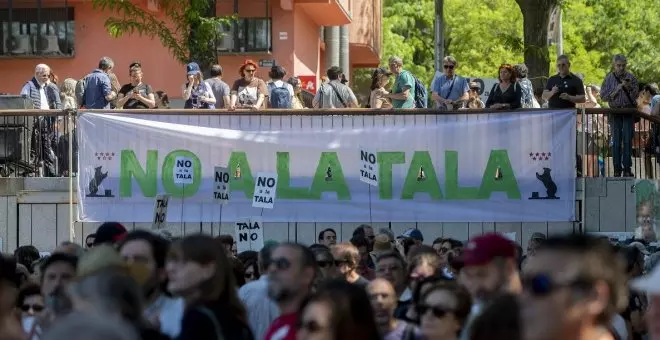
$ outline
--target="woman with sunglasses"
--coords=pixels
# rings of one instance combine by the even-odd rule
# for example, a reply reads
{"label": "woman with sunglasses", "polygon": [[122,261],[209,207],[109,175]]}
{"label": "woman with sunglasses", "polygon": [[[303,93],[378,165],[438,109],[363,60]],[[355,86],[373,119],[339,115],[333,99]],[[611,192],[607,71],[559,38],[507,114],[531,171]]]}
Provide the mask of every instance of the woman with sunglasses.
{"label": "woman with sunglasses", "polygon": [[372,306],[365,288],[349,283],[344,280],[332,280],[322,284],[314,294],[301,305],[298,322],[297,340],[344,340],[348,339],[371,340],[381,340],[375,320]]}
{"label": "woman with sunglasses", "polygon": [[454,281],[439,281],[427,290],[423,295],[421,301],[416,307],[417,315],[419,316],[421,333],[424,339],[445,340],[454,340],[458,338],[461,331],[471,310],[471,299],[468,292]]}
{"label": "woman with sunglasses", "polygon": [[256,110],[264,108],[265,99],[268,93],[266,83],[261,79],[256,77],[257,65],[253,60],[246,60],[240,68],[239,71],[241,78],[235,81],[231,90],[231,98],[230,109],[242,108],[247,109]]}
{"label": "woman with sunglasses", "polygon": [[237,255],[238,260],[242,263],[243,267],[244,282],[246,284],[250,282],[258,280],[260,276],[260,273],[258,267],[258,253],[255,251],[243,251]]}

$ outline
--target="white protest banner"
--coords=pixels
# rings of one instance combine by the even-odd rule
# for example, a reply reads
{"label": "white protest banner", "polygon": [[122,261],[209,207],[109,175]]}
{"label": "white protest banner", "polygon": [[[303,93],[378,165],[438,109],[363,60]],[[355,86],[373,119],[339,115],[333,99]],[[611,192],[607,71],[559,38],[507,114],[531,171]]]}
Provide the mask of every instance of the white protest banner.
{"label": "white protest banner", "polygon": [[235,223],[235,238],[238,253],[249,250],[258,251],[262,249],[264,244],[263,233],[263,223],[261,217],[252,217],[243,219]]}
{"label": "white protest banner", "polygon": [[[77,121],[79,141],[78,220],[84,222],[115,220],[119,222],[152,222],[153,201],[158,193],[171,194],[168,222],[218,222],[218,203],[214,196],[214,167],[220,164],[228,168],[230,180],[229,196],[232,208],[223,210],[223,221],[234,222],[246,216],[255,215],[253,205],[258,172],[277,173],[276,193],[270,192],[278,203],[263,216],[264,222],[346,222],[369,221],[371,212],[373,222],[558,222],[575,220],[576,110],[546,110],[529,112],[521,110],[514,112],[482,113],[442,115],[406,114],[361,115],[337,113],[330,116],[275,116],[259,113],[212,116],[198,116],[190,112],[174,115],[110,114],[81,112]],[[358,154],[361,147],[376,154],[378,187],[368,187],[360,178],[361,163]],[[173,175],[178,156],[192,162],[192,183],[183,187],[174,183]],[[99,185],[114,194],[106,196],[91,192]],[[95,153],[116,154],[111,160],[97,157]],[[94,188],[88,184],[97,177]]]}
{"label": "white protest banner", "polygon": [[169,201],[170,195],[164,194],[166,195],[160,195],[156,196],[153,212],[152,229],[161,229],[165,223],[166,219]]}
{"label": "white protest banner", "polygon": [[220,204],[224,204],[228,203],[229,199],[230,176],[228,168],[224,167],[214,167],[214,199],[219,200]]}
{"label": "white protest banner", "polygon": [[373,186],[378,186],[378,166],[376,153],[360,147],[360,179],[361,181]]}
{"label": "white protest banner", "polygon": [[276,197],[277,183],[277,173],[263,173],[261,172],[257,174],[255,182],[254,195],[252,206],[256,208],[260,208],[273,209],[274,203]]}
{"label": "white protest banner", "polygon": [[193,184],[194,180],[194,174],[193,163],[191,159],[187,157],[179,156],[175,158],[174,177],[174,184]]}

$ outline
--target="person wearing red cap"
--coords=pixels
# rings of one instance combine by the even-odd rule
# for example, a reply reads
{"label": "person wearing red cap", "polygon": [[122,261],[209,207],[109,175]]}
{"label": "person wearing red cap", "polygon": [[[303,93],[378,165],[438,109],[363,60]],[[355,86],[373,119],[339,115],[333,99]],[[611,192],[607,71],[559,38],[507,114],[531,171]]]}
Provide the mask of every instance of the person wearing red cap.
{"label": "person wearing red cap", "polygon": [[518,294],[521,290],[521,285],[517,261],[518,249],[516,244],[499,233],[488,233],[471,239],[463,250],[462,259],[464,266],[459,275],[459,280],[470,292],[475,303],[462,334],[461,339],[469,339],[469,328],[472,322],[489,302],[496,297],[503,293],[511,293]]}
{"label": "person wearing red cap", "polygon": [[105,222],[99,226],[95,234],[94,242],[93,243],[94,247],[104,244],[108,244],[113,245],[122,240],[127,235],[127,231],[125,227],[121,224],[117,222]]}

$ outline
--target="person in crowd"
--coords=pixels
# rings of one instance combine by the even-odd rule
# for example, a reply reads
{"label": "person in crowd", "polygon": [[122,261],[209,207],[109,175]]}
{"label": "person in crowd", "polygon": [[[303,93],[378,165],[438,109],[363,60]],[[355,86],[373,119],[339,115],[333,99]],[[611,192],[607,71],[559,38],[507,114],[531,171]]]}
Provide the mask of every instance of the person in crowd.
{"label": "person in crowd", "polygon": [[243,268],[245,283],[248,283],[259,279],[260,275],[260,271],[258,267],[258,252],[254,251],[245,251],[238,254],[237,257],[243,266]]}
{"label": "person in crowd", "polygon": [[133,62],[129,70],[130,83],[123,85],[120,89],[117,98],[117,107],[124,109],[150,109],[156,107],[156,99],[152,88],[149,84],[143,83],[143,71],[139,62]]}
{"label": "person in crowd", "polygon": [[465,109],[481,109],[485,108],[485,104],[483,102],[480,97],[481,87],[480,83],[476,82],[469,82],[469,89],[468,98],[463,107]]}
{"label": "person in crowd", "polygon": [[[648,303],[645,296],[634,290],[628,294],[628,304],[626,308],[621,314],[627,326],[626,328],[632,336],[632,340],[641,340],[646,332],[645,315]],[[621,248],[620,252],[625,262],[627,278],[630,281],[642,276],[644,269],[644,257],[650,254],[640,242],[634,242],[626,246]]]}
{"label": "person in crowd", "polygon": [[415,108],[415,79],[411,72],[403,69],[403,59],[396,56],[389,57],[388,63],[391,73],[396,77],[390,93],[385,97],[392,101],[393,108],[401,109],[402,108],[406,109]]}
{"label": "person in crowd", "polygon": [[407,302],[407,308],[397,309],[395,316],[405,320],[418,320],[418,315],[416,314],[414,293],[419,292],[418,285],[423,281],[430,277],[442,277],[439,256],[433,251],[431,247],[427,247],[429,249],[417,248],[422,251],[414,255],[413,255],[408,263],[407,272],[408,291],[412,293],[410,298]]}
{"label": "person in crowd", "polygon": [[518,109],[521,107],[522,89],[517,80],[518,80],[515,70],[510,64],[503,64],[498,68],[499,79],[498,77],[499,82],[493,86],[486,103],[486,108],[497,109]]}
{"label": "person in crowd", "polygon": [[58,85],[59,87],[59,78],[55,72],[51,69],[49,77],[49,84],[55,85],[56,89]]}
{"label": "person in crowd", "polygon": [[215,97],[211,86],[204,80],[203,75],[199,66],[196,62],[191,62],[186,65],[187,77],[187,82],[182,87],[182,99],[185,100],[184,107],[186,109],[215,109],[216,98]]}
{"label": "person in crowd", "polygon": [[587,235],[567,235],[548,238],[534,257],[530,258],[525,270],[523,280],[523,292],[520,298],[521,320],[523,327],[523,339],[528,340],[545,339],[549,340],[560,339],[613,339],[608,328],[612,315],[625,307],[627,299],[623,261],[619,258],[608,241]]}
{"label": "person in crowd", "polygon": [[[660,339],[660,266],[655,265],[645,276],[630,281],[630,287],[639,293],[645,294],[648,299],[648,310],[646,314],[645,320],[648,332],[648,340]],[[660,257],[655,254],[660,254],[660,252],[652,255],[656,260]]]}
{"label": "person in crowd", "polygon": [[[627,60],[625,56],[618,54],[613,57],[613,70],[606,75],[602,85],[600,94],[602,100],[608,103],[609,107],[613,109],[636,108],[636,100],[639,91],[638,82],[634,75],[627,71]],[[632,142],[634,131],[634,126],[635,118],[629,115],[610,115],[608,119],[611,131],[613,147],[614,176],[635,177],[631,170],[632,164]]]}
{"label": "person in crowd", "polygon": [[521,267],[523,268],[528,258],[535,256],[537,251],[542,245],[546,238],[545,234],[538,232],[532,233],[532,235],[528,243],[526,255],[523,258]]}
{"label": "person in crowd", "polygon": [[366,238],[358,235],[351,238],[350,242],[354,247],[358,249],[359,258],[356,271],[359,275],[368,280],[373,279],[373,271],[369,266],[370,260],[369,251],[370,245]]}
{"label": "person in crowd", "polygon": [[272,253],[278,243],[271,242],[265,244],[258,254],[258,260],[259,270],[262,274],[258,280],[247,283],[239,289],[238,293],[240,299],[246,307],[249,324],[254,335],[255,339],[263,339],[271,323],[280,316],[280,311],[278,306],[273,299],[269,297],[268,289],[269,281],[268,277],[269,273],[269,268],[272,262]]}
{"label": "person in crowd", "polygon": [[373,229],[370,225],[366,224],[362,224],[356,228],[353,233],[352,237],[359,236],[363,237],[367,240],[368,244],[368,251],[371,251],[375,237]]}
{"label": "person in crowd", "polygon": [[322,244],[328,247],[330,247],[336,244],[337,242],[337,235],[335,230],[331,228],[329,228],[322,230],[318,235],[318,240],[319,244]]}
{"label": "person in crowd", "polygon": [[454,249],[462,246],[462,242],[449,238],[438,238],[433,241],[432,247],[435,250],[439,257],[439,265],[442,270],[442,274],[449,278],[453,278],[453,275],[450,264],[451,259],[455,258]]}
{"label": "person in crowd", "polygon": [[[483,235],[475,237],[468,242],[462,257],[463,267],[459,275],[463,277],[458,281],[464,284],[472,296],[474,303],[467,325],[469,325],[494,298],[501,294],[506,293],[518,294],[521,290],[521,281],[520,281],[517,245],[499,233],[488,233]],[[469,327],[462,332],[461,339],[469,339]]]}
{"label": "person in crowd", "polygon": [[411,248],[415,246],[417,242],[413,239],[408,237],[398,236],[396,240],[395,241],[395,246],[397,250],[404,258],[405,259],[407,259]]}
{"label": "person in crowd", "polygon": [[374,317],[374,313],[365,289],[341,280],[331,280],[321,285],[318,290],[302,304],[299,314],[296,340],[326,339],[331,340],[356,339],[369,340],[377,340],[381,339]]}
{"label": "person in crowd", "polygon": [[370,261],[374,264],[374,268],[378,258],[381,254],[388,253],[394,250],[393,245],[388,235],[379,233],[379,234],[375,236],[373,247],[371,252],[369,252],[369,257]]}
{"label": "person in crowd", "polygon": [[80,85],[84,86],[84,91],[82,95],[82,107],[89,109],[110,109],[110,102],[117,98],[117,92],[113,91],[113,86],[110,79],[110,75],[114,66],[114,61],[108,57],[102,57],[98,64],[98,68],[84,78],[84,83]]}
{"label": "person in crowd", "polygon": [[358,273],[357,271],[360,259],[359,249],[350,243],[342,243],[332,246],[331,249],[335,262],[335,263],[344,279],[348,282],[365,288],[369,281]]}
{"label": "person in crowd", "polygon": [[313,103],[314,108],[320,108],[324,109],[333,108],[355,108],[359,107],[357,99],[351,88],[341,83],[341,76],[343,73],[342,69],[336,66],[333,66],[327,70],[327,76],[329,80],[327,83],[322,83],[317,92],[314,98]]}
{"label": "person in crowd", "polygon": [[147,277],[141,284],[145,304],[144,317],[148,320],[158,320],[161,332],[174,339],[179,333],[181,320],[183,316],[183,299],[168,297],[165,291],[167,283],[167,274],[165,268],[165,262],[169,246],[168,242],[161,237],[149,231],[143,230],[129,232],[119,245],[119,253],[129,265],[137,264],[143,267]]}
{"label": "person in crowd", "polygon": [[293,243],[284,243],[279,245],[273,250],[271,263],[268,270],[269,274],[268,291],[269,296],[278,304],[281,314],[270,326],[266,332],[264,340],[296,340],[296,330],[300,311],[304,301],[310,293],[315,280],[317,269],[314,254],[309,248]]}
{"label": "person in crowd", "polygon": [[[635,125],[635,136],[633,140],[633,147],[639,151],[644,164],[645,173],[652,177],[654,173],[652,158],[651,156],[653,152],[651,142],[651,132],[652,124],[648,120],[640,121]],[[640,83],[639,86],[639,93],[636,102],[638,111],[650,115],[652,111],[651,105],[652,99],[656,94],[656,92],[654,88],[648,84]]]}
{"label": "person in crowd", "polygon": [[223,72],[223,68],[218,64],[213,64],[210,69],[210,74],[211,78],[206,81],[206,82],[210,87],[216,100],[215,108],[220,109],[229,108],[231,101],[231,91],[227,83],[222,80]]}
{"label": "person in crowd", "polygon": [[21,90],[20,95],[27,97],[30,101],[35,109],[47,110],[52,109],[61,109],[61,100],[59,92],[56,85],[50,86],[48,85],[51,84],[50,80],[51,70],[49,66],[44,64],[38,64],[35,68],[35,72],[33,78],[26,83]]}
{"label": "person in crowd", "polygon": [[16,296],[20,282],[16,269],[16,262],[14,258],[0,253],[0,339],[7,340],[24,340],[25,336],[18,317],[16,316],[15,307]]}
{"label": "person in crowd", "polygon": [[90,249],[94,247],[95,235],[94,233],[87,235],[85,239],[85,247],[86,249]]}
{"label": "person in crowd", "polygon": [[287,83],[291,85],[294,91],[294,95],[292,99],[292,104],[291,108],[297,110],[305,108],[305,101],[303,100],[302,93],[303,89],[302,88],[302,83],[298,77],[288,77]]}
{"label": "person in crowd", "polygon": [[81,256],[85,254],[85,251],[83,247],[76,243],[67,240],[62,242],[58,246],[53,252],[54,253],[63,253],[72,255],[80,258]]}
{"label": "person in crowd", "polygon": [[457,75],[456,70],[458,67],[458,61],[452,56],[445,56],[442,61],[444,70],[442,74],[435,76],[432,82],[432,99],[437,103],[437,107],[442,110],[452,110],[457,109],[463,106],[463,103],[469,99],[469,90],[468,79]]}
{"label": "person in crowd", "polygon": [[223,247],[228,257],[233,257],[237,255],[237,248],[236,244],[232,235],[226,234],[222,234],[224,235],[220,235],[216,238]]}
{"label": "person in crowd", "polygon": [[483,313],[475,319],[471,327],[470,334],[470,340],[522,340],[522,326],[520,320],[520,308],[517,295],[505,294],[494,299],[492,303],[484,309]]}
{"label": "person in crowd", "polygon": [[72,78],[66,78],[60,88],[59,94],[61,99],[63,109],[76,109],[78,108],[75,95],[75,88],[78,81]]}
{"label": "person in crowd", "polygon": [[463,328],[466,324],[467,318],[470,312],[472,300],[469,293],[457,283],[453,281],[441,281],[428,288],[421,298],[421,303],[415,306],[420,322],[420,329],[424,339],[453,340],[457,339]]}
{"label": "person in crowd", "polygon": [[40,258],[40,254],[38,249],[32,245],[26,245],[20,246],[14,250],[14,258],[16,259],[17,263],[22,265],[26,267],[30,273],[33,273],[33,263]]}
{"label": "person in crowd", "polygon": [[422,245],[424,240],[422,232],[418,229],[414,228],[408,228],[404,233],[399,236],[401,238],[409,238],[413,240],[415,245]]}
{"label": "person in crowd", "polygon": [[521,100],[521,108],[540,108],[540,106],[536,100],[534,96],[534,91],[533,86],[531,82],[527,77],[528,73],[528,67],[524,64],[517,64],[513,66],[513,67],[518,77],[518,82],[521,88],[522,93]]}
{"label": "person in crowd", "polygon": [[[111,89],[113,92],[117,94],[121,87],[121,83],[120,83],[116,73],[113,72],[108,74],[109,80],[110,78]],[[116,109],[117,107],[117,97],[116,97],[111,100],[110,100],[109,104],[111,109]]]}
{"label": "person in crowd", "polygon": [[158,331],[147,322],[143,315],[143,305],[142,294],[138,284],[128,272],[109,267],[100,269],[95,272],[80,278],[68,288],[68,292],[72,299],[73,311],[102,315],[109,318],[121,319],[132,326],[140,336],[141,340],[165,340],[169,338]]}
{"label": "person in crowd", "polygon": [[378,229],[376,236],[381,235],[386,235],[388,238],[388,242],[389,242],[393,245],[395,240],[395,236],[393,232],[389,228],[385,227]]}
{"label": "person in crowd", "polygon": [[404,321],[395,318],[394,313],[397,303],[397,297],[394,288],[388,280],[378,278],[370,282],[367,288],[367,292],[371,300],[372,307],[374,311],[374,317],[381,337],[386,340],[411,340],[415,338],[418,332],[415,326]]}
{"label": "person in crowd", "polygon": [[114,245],[120,241],[125,238],[128,233],[125,227],[121,224],[117,222],[105,222],[99,226],[94,236],[94,247],[106,244],[110,245]]}
{"label": "person in crowd", "polygon": [[376,261],[376,277],[384,279],[388,281],[394,287],[397,298],[397,305],[394,313],[395,317],[399,317],[405,314],[410,304],[412,297],[412,293],[407,286],[406,271],[406,263],[402,256],[398,252],[392,251],[392,252],[381,254]]}
{"label": "person in crowd", "polygon": [[45,307],[45,301],[41,291],[41,287],[38,285],[33,283],[29,283],[22,286],[19,291],[16,306],[20,311],[22,319],[24,320],[28,318],[40,317]]}
{"label": "person in crowd", "polygon": [[161,90],[157,90],[159,91],[156,91],[156,108],[161,109],[168,109],[170,108],[170,104],[169,97],[167,93]]}
{"label": "person in crowd", "polygon": [[544,99],[548,100],[548,107],[552,109],[571,108],[575,108],[577,104],[585,103],[586,99],[583,82],[580,77],[570,72],[570,62],[568,56],[562,55],[557,58],[557,67],[558,73],[548,79],[543,95]]}
{"label": "person in crowd", "polygon": [[318,244],[310,247],[315,256],[317,266],[319,270],[317,277],[318,281],[334,279],[339,277],[339,272],[332,254],[330,248],[324,245]]}
{"label": "person in crowd", "polygon": [[253,339],[253,335],[249,327],[244,306],[238,298],[235,281],[226,252],[217,246],[217,241],[206,235],[194,235],[185,237],[171,246],[166,262],[166,268],[169,280],[167,288],[173,294],[182,296],[185,301],[186,308],[181,325],[180,333],[177,339],[182,340],[193,339],[197,340],[222,338],[229,339]]}
{"label": "person in crowd", "polygon": [[294,90],[292,85],[284,81],[284,77],[286,76],[286,70],[281,66],[275,66],[272,67],[269,73],[270,80],[267,84],[268,94],[268,108],[292,109],[293,98],[295,95]]}
{"label": "person in crowd", "polygon": [[240,68],[239,71],[241,78],[235,81],[231,89],[231,98],[230,109],[242,108],[256,110],[265,108],[265,100],[268,93],[267,87],[264,81],[256,76],[257,64],[251,60],[246,60]]}
{"label": "person in crowd", "polygon": [[389,91],[385,88],[389,82],[389,77],[391,76],[391,72],[388,71],[383,68],[377,68],[372,74],[370,90],[371,90],[369,98],[369,107],[373,109],[389,109],[393,107],[389,99],[385,96],[389,94]]}
{"label": "person in crowd", "polygon": [[[586,153],[585,157],[587,162],[586,168],[587,172],[586,177],[597,177],[599,173],[598,157],[609,133],[605,129],[607,125],[605,115],[599,114],[587,114],[585,124],[581,123],[582,116],[578,114],[578,131],[580,131],[580,124],[582,124],[584,132],[587,133],[586,140],[591,143],[586,148]],[[576,105],[579,109],[581,107],[588,108],[601,108],[599,97],[600,87],[593,85],[585,86],[585,103]],[[578,152],[581,152],[581,136],[578,136]]]}
{"label": "person in crowd", "polygon": [[96,340],[141,340],[135,329],[128,323],[118,318],[109,318],[105,315],[101,315],[81,312],[74,312],[63,317],[44,335],[43,340],[89,340],[90,338]]}

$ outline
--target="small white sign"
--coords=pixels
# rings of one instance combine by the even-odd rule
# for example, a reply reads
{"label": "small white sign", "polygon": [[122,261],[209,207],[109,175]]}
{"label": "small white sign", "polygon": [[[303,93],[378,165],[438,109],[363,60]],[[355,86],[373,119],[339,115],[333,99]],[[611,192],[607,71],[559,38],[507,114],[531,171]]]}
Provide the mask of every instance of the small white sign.
{"label": "small white sign", "polygon": [[227,167],[214,167],[214,199],[219,200],[221,204],[227,204],[229,200],[230,174]]}
{"label": "small white sign", "polygon": [[156,198],[154,208],[154,214],[152,226],[152,229],[161,229],[164,225],[166,221],[167,210],[168,208],[168,204],[170,195],[158,195]]}
{"label": "small white sign", "polygon": [[265,173],[259,172],[255,179],[255,185],[253,201],[252,206],[256,208],[262,208],[271,209],[273,208],[276,195],[277,181],[277,173]]}
{"label": "small white sign", "polygon": [[260,251],[263,247],[264,242],[263,235],[263,223],[261,217],[253,217],[240,220],[235,223],[235,237],[238,253],[249,250],[256,251]]}
{"label": "small white sign", "polygon": [[191,158],[179,156],[175,160],[175,165],[173,173],[174,175],[174,184],[192,184],[194,180],[193,167],[193,163]]}
{"label": "small white sign", "polygon": [[288,32],[279,32],[279,39],[282,40],[288,40]]}
{"label": "small white sign", "polygon": [[378,186],[378,166],[376,153],[371,151],[364,148],[360,148],[360,179],[361,181],[373,186]]}

